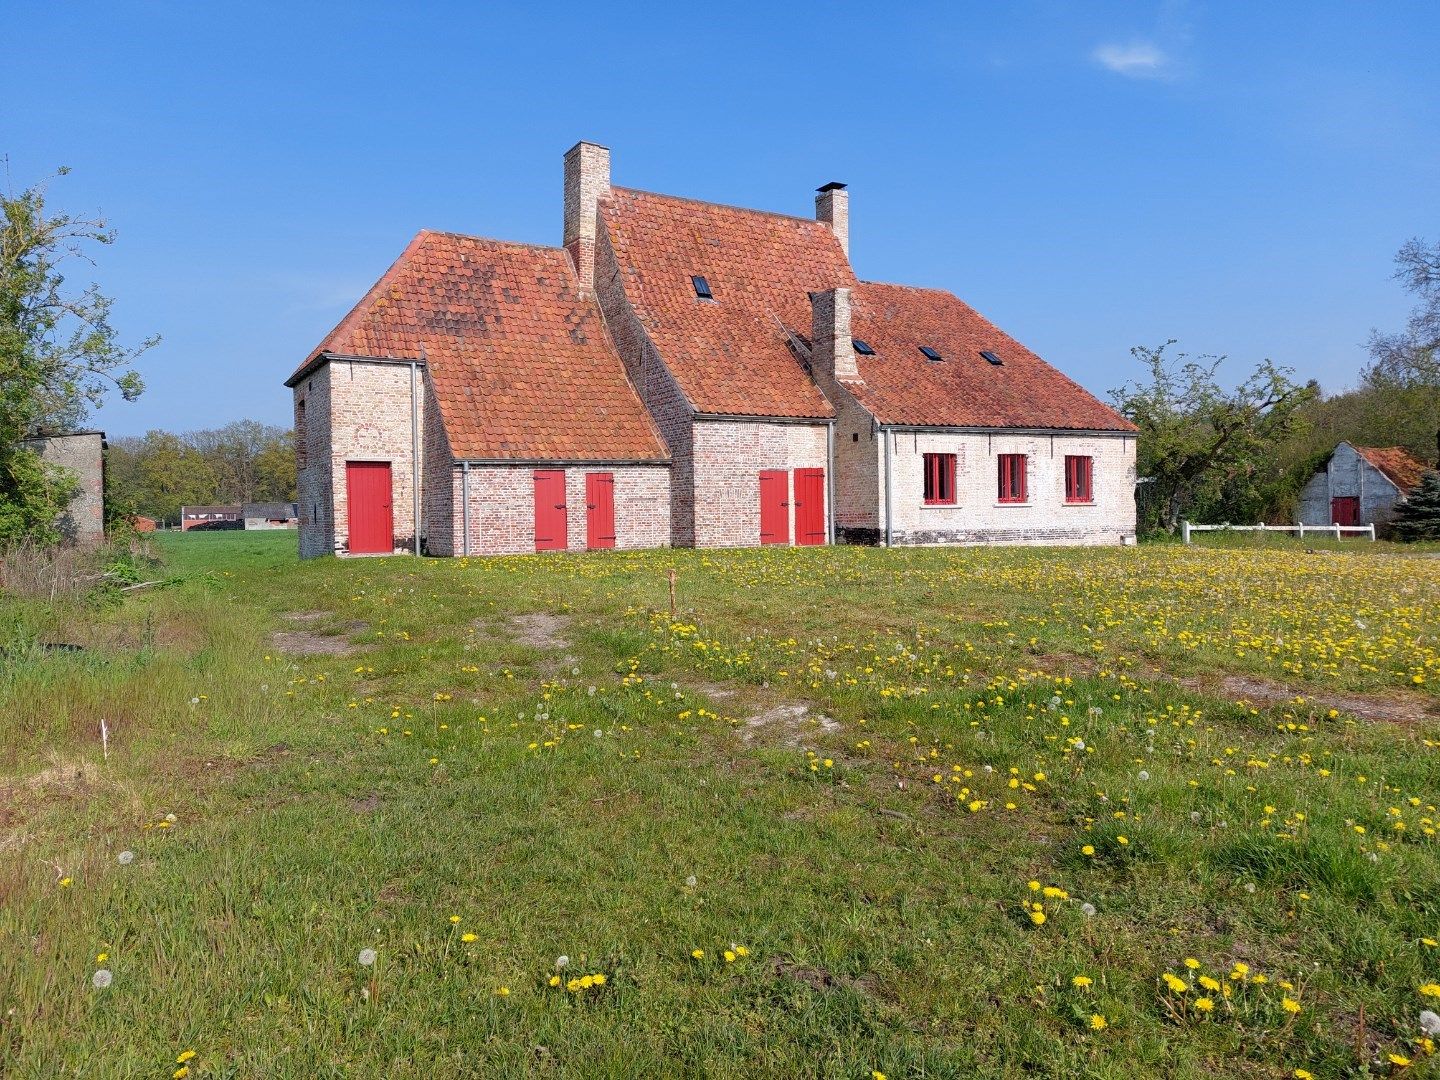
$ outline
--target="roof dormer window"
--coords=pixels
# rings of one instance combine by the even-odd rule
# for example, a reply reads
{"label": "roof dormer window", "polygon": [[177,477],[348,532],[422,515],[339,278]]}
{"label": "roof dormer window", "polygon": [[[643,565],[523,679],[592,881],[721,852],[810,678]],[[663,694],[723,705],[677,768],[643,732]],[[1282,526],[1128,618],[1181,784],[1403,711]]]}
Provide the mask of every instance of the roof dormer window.
{"label": "roof dormer window", "polygon": [[979,355],[993,366],[1003,366],[1003,360],[996,354],[992,351],[986,350],[982,350]]}
{"label": "roof dormer window", "polygon": [[854,338],[851,342],[855,352],[861,355],[870,356],[875,355],[875,351],[872,346],[862,339]]}
{"label": "roof dormer window", "polygon": [[931,362],[940,362],[944,359],[942,355],[932,347],[922,344],[919,348],[923,355]]}
{"label": "roof dormer window", "polygon": [[708,300],[713,300],[714,298],[710,285],[705,277],[696,275],[691,277],[692,284],[698,298]]}

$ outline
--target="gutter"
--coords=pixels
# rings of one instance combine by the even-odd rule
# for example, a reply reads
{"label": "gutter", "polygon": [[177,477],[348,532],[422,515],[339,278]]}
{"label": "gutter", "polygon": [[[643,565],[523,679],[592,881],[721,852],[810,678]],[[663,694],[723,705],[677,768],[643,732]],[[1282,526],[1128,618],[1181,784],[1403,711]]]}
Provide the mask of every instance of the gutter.
{"label": "gutter", "polygon": [[835,433],[835,426],[833,422],[826,426],[826,446],[827,464],[826,471],[827,493],[827,507],[826,522],[827,544],[833,546],[835,542],[835,449],[834,437]]}
{"label": "gutter", "polygon": [[891,429],[881,425],[879,430],[884,443],[884,477],[885,481],[884,504],[884,541],[887,548],[892,547],[892,501],[891,497],[892,483],[891,454]]}
{"label": "gutter", "polygon": [[462,555],[468,557],[470,553],[470,461],[462,461],[462,516],[463,524]]}
{"label": "gutter", "polygon": [[413,554],[418,558],[421,554],[421,478],[418,389],[417,385],[418,367],[423,361],[409,360],[412,432],[412,454]]}

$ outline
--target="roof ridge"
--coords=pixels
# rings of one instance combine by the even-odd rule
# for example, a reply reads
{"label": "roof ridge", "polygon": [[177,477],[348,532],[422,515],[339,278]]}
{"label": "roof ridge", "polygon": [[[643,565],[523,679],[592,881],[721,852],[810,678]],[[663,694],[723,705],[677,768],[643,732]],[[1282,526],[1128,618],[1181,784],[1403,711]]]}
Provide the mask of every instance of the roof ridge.
{"label": "roof ridge", "polygon": [[514,241],[447,230],[422,228],[417,235],[427,235],[477,241],[500,246],[544,251],[552,253],[565,252],[564,246],[542,244],[519,241]]}
{"label": "roof ridge", "polygon": [[625,192],[697,205],[737,211],[801,222],[824,228],[822,223],[813,218],[776,211],[760,209],[696,198],[616,185],[612,185],[611,192]]}

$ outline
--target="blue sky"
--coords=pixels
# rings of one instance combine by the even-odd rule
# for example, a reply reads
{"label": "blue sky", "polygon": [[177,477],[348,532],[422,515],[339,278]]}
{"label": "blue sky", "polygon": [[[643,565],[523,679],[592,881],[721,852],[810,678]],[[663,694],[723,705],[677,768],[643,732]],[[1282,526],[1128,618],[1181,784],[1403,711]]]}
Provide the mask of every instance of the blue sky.
{"label": "blue sky", "polygon": [[1396,327],[1410,303],[1389,277],[1394,250],[1414,234],[1440,240],[1440,5],[1426,2],[1268,4],[1159,2],[866,5],[672,4],[626,8],[533,4],[62,4],[10,0],[6,22],[13,35],[0,76],[0,144],[14,189],[71,166],[51,190],[55,206],[105,213],[120,235],[90,276],[117,299],[116,322],[130,339],[164,336],[140,365],[150,388],[138,404],[110,403],[94,419],[111,434],[214,426],[240,417],[289,424],[287,374],[424,226],[537,243],[559,243],[561,153],[581,137],[611,146],[616,184],[800,214],[813,212],[813,188],[832,179],[851,184],[852,258],[862,278],[947,287],[1098,394],[1135,374],[1128,348],[1176,337],[1186,351],[1230,353],[1233,373],[1267,355],[1336,390],[1354,382],[1370,327]]}

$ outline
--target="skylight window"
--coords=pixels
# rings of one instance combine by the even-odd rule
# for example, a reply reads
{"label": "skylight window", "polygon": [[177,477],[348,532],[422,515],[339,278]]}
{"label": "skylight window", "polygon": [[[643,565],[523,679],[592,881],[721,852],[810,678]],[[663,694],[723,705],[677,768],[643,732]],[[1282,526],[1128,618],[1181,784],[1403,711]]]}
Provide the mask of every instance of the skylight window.
{"label": "skylight window", "polygon": [[943,356],[930,346],[923,345],[919,347],[923,355],[931,362],[939,362],[944,360]]}
{"label": "skylight window", "polygon": [[714,299],[710,285],[705,277],[696,275],[691,278],[697,297],[703,299]]}
{"label": "skylight window", "polygon": [[994,366],[1002,366],[1004,361],[993,352],[988,350],[981,350],[980,356]]}
{"label": "skylight window", "polygon": [[864,340],[856,338],[851,340],[853,347],[856,353],[863,355],[870,356],[875,354],[875,350]]}

